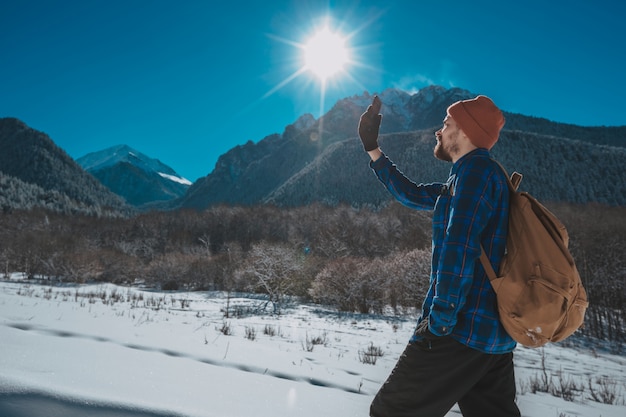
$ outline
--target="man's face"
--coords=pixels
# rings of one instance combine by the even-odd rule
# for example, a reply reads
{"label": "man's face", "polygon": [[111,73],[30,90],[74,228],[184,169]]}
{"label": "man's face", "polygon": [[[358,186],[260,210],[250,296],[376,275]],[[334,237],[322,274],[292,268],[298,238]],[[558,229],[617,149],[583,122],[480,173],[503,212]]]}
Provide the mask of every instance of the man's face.
{"label": "man's face", "polygon": [[453,162],[453,156],[455,156],[459,153],[459,139],[461,134],[461,130],[456,123],[450,116],[446,116],[443,122],[443,127],[436,132],[435,133],[437,143],[434,149],[434,154],[436,158],[448,162]]}

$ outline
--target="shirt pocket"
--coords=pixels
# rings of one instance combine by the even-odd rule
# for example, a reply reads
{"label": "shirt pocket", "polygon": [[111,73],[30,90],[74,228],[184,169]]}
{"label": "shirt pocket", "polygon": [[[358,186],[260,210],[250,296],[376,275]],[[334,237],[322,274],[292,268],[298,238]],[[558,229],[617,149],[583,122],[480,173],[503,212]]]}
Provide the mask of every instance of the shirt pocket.
{"label": "shirt pocket", "polygon": [[438,198],[435,205],[433,216],[433,241],[440,246],[443,240],[449,219],[450,208],[453,196],[446,194],[441,194]]}

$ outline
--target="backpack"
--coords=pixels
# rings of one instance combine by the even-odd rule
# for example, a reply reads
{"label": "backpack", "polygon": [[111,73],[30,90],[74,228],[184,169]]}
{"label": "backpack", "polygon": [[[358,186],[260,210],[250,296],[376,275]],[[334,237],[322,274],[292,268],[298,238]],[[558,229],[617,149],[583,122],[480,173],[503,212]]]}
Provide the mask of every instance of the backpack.
{"label": "backpack", "polygon": [[573,258],[568,250],[569,236],[565,227],[554,215],[533,197],[527,193],[516,191],[523,176],[515,171],[509,178],[504,167],[498,163],[505,174],[510,192],[510,204],[508,233],[506,243],[506,251],[497,276],[482,247],[480,260],[496,294],[500,321],[510,336],[519,343],[528,347],[540,347],[549,342],[555,342],[565,339],[582,326],[588,303],[587,296]]}

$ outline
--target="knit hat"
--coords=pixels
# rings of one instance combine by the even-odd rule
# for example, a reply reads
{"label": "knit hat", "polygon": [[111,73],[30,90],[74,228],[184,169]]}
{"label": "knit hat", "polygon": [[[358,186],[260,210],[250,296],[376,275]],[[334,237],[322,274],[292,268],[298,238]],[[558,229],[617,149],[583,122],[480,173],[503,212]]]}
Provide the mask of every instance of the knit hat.
{"label": "knit hat", "polygon": [[491,99],[483,95],[480,95],[473,99],[457,101],[448,107],[447,112],[454,120],[460,128],[466,135],[474,146],[481,148],[491,149],[498,140],[500,130],[504,127],[505,119],[499,108],[495,105]]}

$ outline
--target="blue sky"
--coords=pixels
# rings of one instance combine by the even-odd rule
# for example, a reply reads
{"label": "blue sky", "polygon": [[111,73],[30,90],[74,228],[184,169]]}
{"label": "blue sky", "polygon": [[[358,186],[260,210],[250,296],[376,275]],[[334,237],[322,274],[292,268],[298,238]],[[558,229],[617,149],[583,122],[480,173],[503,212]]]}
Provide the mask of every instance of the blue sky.
{"label": "blue sky", "polygon": [[[362,0],[332,1],[290,0],[252,1],[68,0],[18,0],[0,4],[0,117],[16,117],[48,136],[74,158],[118,144],[126,144],[171,166],[180,174],[193,181],[211,172],[219,155],[248,140],[257,141],[270,134],[279,133],[303,113],[310,112],[317,118],[339,98],[395,87],[413,91],[431,84],[460,88],[491,96],[502,109],[578,125],[626,125],[626,56],[624,52],[626,7],[622,1],[478,1]],[[342,73],[326,81],[322,100],[320,80],[308,71],[302,72],[302,44],[326,23],[331,30],[345,35],[352,57]]]}

